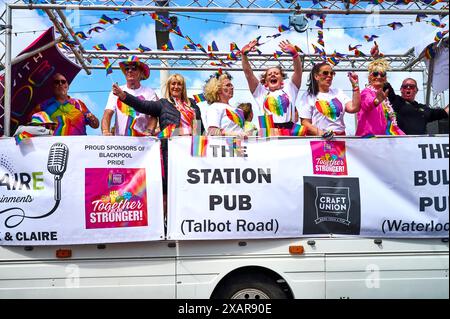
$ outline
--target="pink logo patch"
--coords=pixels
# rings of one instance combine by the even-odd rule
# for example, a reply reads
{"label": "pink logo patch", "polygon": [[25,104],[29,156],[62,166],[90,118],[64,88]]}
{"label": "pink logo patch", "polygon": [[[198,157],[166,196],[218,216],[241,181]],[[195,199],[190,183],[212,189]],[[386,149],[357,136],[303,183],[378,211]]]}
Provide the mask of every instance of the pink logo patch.
{"label": "pink logo patch", "polygon": [[135,227],[148,225],[147,210],[146,181],[145,169],[125,168],[85,168],[85,209],[86,229],[103,228]]}
{"label": "pink logo patch", "polygon": [[345,151],[346,151],[345,145],[345,141],[311,141],[310,143],[312,151],[313,171],[315,175],[347,175],[347,167]]}

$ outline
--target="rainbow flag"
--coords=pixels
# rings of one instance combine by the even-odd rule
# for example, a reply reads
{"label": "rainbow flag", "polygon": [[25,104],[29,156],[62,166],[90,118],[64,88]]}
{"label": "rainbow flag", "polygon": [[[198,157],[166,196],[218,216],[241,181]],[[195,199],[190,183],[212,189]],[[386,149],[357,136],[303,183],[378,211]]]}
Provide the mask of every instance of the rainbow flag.
{"label": "rainbow flag", "polygon": [[377,35],[373,35],[367,36],[369,35],[364,35],[364,39],[365,38],[367,42],[372,42],[375,38],[379,38],[378,37]]}
{"label": "rainbow flag", "polygon": [[24,139],[30,138],[34,136],[34,135],[25,131],[24,131],[19,134],[15,136],[15,140],[16,144],[17,145],[21,144]]}
{"label": "rainbow flag", "polygon": [[416,18],[416,22],[420,22],[424,19],[428,17],[426,14],[420,13],[418,14],[417,14]]}
{"label": "rainbow flag", "polygon": [[118,50],[129,50],[126,46],[120,43],[117,43],[116,45]]}
{"label": "rainbow flag", "polygon": [[177,126],[178,125],[172,124],[170,124],[156,136],[160,139],[165,138],[170,138],[172,135]]}
{"label": "rainbow flag", "polygon": [[235,53],[231,52],[227,55],[227,60],[231,60],[233,61],[237,60],[237,57]]}
{"label": "rainbow flag", "polygon": [[296,123],[291,130],[290,135],[293,136],[306,136],[307,134],[307,130],[305,126],[300,125]]}
{"label": "rainbow flag", "polygon": [[240,50],[235,42],[231,42],[230,45],[230,51],[232,51],[236,50],[240,51]]}
{"label": "rainbow flag", "polygon": [[169,32],[173,33],[181,37],[184,37],[181,31],[181,29],[177,26],[169,30]]}
{"label": "rainbow flag", "polygon": [[98,44],[92,47],[94,48],[94,49],[98,51],[101,50],[107,51],[107,48],[102,44]]}
{"label": "rainbow flag", "polygon": [[138,50],[142,53],[144,52],[151,51],[151,49],[142,45],[143,44],[139,44],[139,47],[136,49]]}
{"label": "rainbow flag", "polygon": [[215,41],[214,42],[213,40],[211,45],[208,45],[208,51],[219,51],[218,47]]}
{"label": "rainbow flag", "polygon": [[162,45],[162,47],[161,47],[163,51],[175,50],[174,49],[174,48],[169,38],[167,44]]}
{"label": "rainbow flag", "polygon": [[198,103],[206,101],[206,99],[203,93],[199,94],[193,95],[193,97],[196,103]]}
{"label": "rainbow flag", "polygon": [[435,55],[435,50],[433,49],[433,45],[431,44],[426,47],[424,55],[427,60],[431,60]]}
{"label": "rainbow flag", "polygon": [[403,27],[403,24],[399,22],[391,22],[393,23],[389,23],[387,26],[391,27],[394,30],[396,30]]}
{"label": "rainbow flag", "polygon": [[260,132],[259,130],[260,137],[270,137],[271,135],[271,131],[274,127],[273,116],[271,115],[260,115],[262,116],[258,116],[259,125],[260,127]]}
{"label": "rainbow flag", "polygon": [[85,40],[91,38],[87,36],[84,32],[80,31],[75,33],[74,32],[74,36],[79,37],[81,39]]}
{"label": "rainbow flag", "polygon": [[105,24],[109,23],[113,24],[113,20],[107,16],[103,14],[100,19],[99,22],[101,24]]}
{"label": "rainbow flag", "polygon": [[325,20],[320,19],[322,20],[318,20],[316,23],[316,26],[321,29],[323,29],[324,21]]}
{"label": "rainbow flag", "polygon": [[437,32],[434,39],[435,42],[438,42],[449,32],[446,30],[442,32]]}
{"label": "rainbow flag", "polygon": [[275,51],[273,54],[274,58],[276,59],[280,57],[283,53],[282,51]]}
{"label": "rainbow flag", "polygon": [[120,11],[125,14],[130,15],[134,14],[134,12],[132,10],[128,9],[121,9]]}
{"label": "rainbow flag", "polygon": [[194,44],[188,43],[190,44],[186,44],[183,48],[185,50],[191,50],[196,51],[196,46]]}
{"label": "rainbow flag", "polygon": [[105,67],[107,75],[112,73],[113,72],[112,70],[112,66],[107,57],[105,57],[103,63]]}
{"label": "rainbow flag", "polygon": [[337,58],[332,56],[331,57],[327,57],[327,62],[332,65],[335,66],[339,63],[339,60],[335,59]]}
{"label": "rainbow flag", "polygon": [[288,31],[290,28],[282,24],[278,26],[278,32],[281,32]]}
{"label": "rainbow flag", "polygon": [[97,26],[96,27],[89,29],[88,32],[89,36],[92,32],[96,32],[99,33],[104,31],[105,29],[103,27]]}
{"label": "rainbow flag", "polygon": [[193,135],[192,137],[191,150],[191,156],[196,157],[205,157],[207,152],[208,138],[207,136],[199,135]]}
{"label": "rainbow flag", "polygon": [[226,110],[226,114],[229,119],[243,129],[245,120],[243,110],[242,110],[238,108],[234,110],[231,110],[227,108]]}

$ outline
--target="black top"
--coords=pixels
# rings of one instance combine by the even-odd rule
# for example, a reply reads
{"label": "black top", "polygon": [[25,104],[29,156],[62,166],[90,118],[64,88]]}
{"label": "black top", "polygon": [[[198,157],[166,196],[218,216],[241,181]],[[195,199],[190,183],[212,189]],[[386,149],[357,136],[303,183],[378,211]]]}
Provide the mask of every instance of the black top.
{"label": "black top", "polygon": [[415,101],[409,102],[400,96],[395,94],[394,90],[390,84],[386,84],[385,89],[389,89],[388,97],[393,108],[396,113],[397,123],[401,130],[408,135],[420,135],[427,134],[426,129],[427,123],[438,120],[447,118],[448,116],[447,112],[443,109],[433,109],[423,104],[421,104]]}
{"label": "black top", "polygon": [[[126,92],[126,97],[123,102],[137,110],[138,112],[150,115],[159,118],[159,123],[161,131],[165,129],[169,124],[174,124],[178,126],[180,125],[181,115],[177,108],[168,100],[164,98],[157,101],[152,101],[142,100]],[[196,119],[200,121],[201,125],[201,133],[205,132],[204,131],[204,127],[201,118],[201,113],[199,108],[196,104],[194,100],[190,99],[191,106],[194,110],[196,115]]]}

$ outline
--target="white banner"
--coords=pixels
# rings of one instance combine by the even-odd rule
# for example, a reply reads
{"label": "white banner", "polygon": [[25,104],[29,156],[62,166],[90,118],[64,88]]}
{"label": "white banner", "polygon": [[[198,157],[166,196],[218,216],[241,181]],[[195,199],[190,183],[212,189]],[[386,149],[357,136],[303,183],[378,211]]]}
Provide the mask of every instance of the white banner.
{"label": "white banner", "polygon": [[448,237],[449,218],[448,175],[449,142],[447,137],[407,137],[366,139],[356,138],[342,138],[329,142],[313,138],[294,138],[263,140],[250,139],[237,144],[225,138],[208,138],[206,157],[190,157],[191,138],[173,138],[169,144],[169,188],[168,239],[224,239],[327,236],[334,235],[377,237]]}
{"label": "white banner", "polygon": [[143,241],[164,239],[160,154],[160,142],[151,138],[121,137],[68,136],[70,137],[38,137],[25,140],[17,146],[14,139],[0,139],[0,245],[47,245]]}

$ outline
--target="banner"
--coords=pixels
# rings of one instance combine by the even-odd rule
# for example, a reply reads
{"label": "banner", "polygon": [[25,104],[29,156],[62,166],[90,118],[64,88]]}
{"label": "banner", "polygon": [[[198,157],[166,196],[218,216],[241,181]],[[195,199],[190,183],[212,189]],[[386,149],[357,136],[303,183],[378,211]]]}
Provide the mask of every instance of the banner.
{"label": "banner", "polygon": [[[11,114],[11,136],[19,125],[25,124],[30,118],[30,113],[37,104],[49,98],[53,95],[53,89],[52,76],[57,73],[62,73],[70,84],[81,68],[72,62],[63,55],[55,45],[26,59],[12,66],[11,77],[12,75]],[[18,56],[34,51],[55,40],[54,35],[54,28],[51,27],[39,37],[23,51]],[[4,89],[0,84],[0,104],[3,105]],[[3,120],[0,123],[0,135],[3,135]],[[3,114],[4,109],[0,106],[0,119]],[[4,75],[0,75],[0,82],[4,83]]]}
{"label": "banner", "polygon": [[66,136],[64,137],[39,137],[26,139],[17,146],[13,138],[0,139],[0,245],[50,245],[144,241],[164,239],[164,234],[160,154],[160,141],[150,138],[120,137]]}
{"label": "banner", "polygon": [[449,220],[448,171],[449,146],[448,136],[442,137],[406,137],[365,139],[357,138],[340,138],[330,142],[315,138],[254,139],[239,141],[228,138],[208,137],[205,156],[191,156],[191,138],[173,138],[169,144],[169,188],[168,239],[189,239],[193,240],[335,236],[394,237],[448,237]]}

